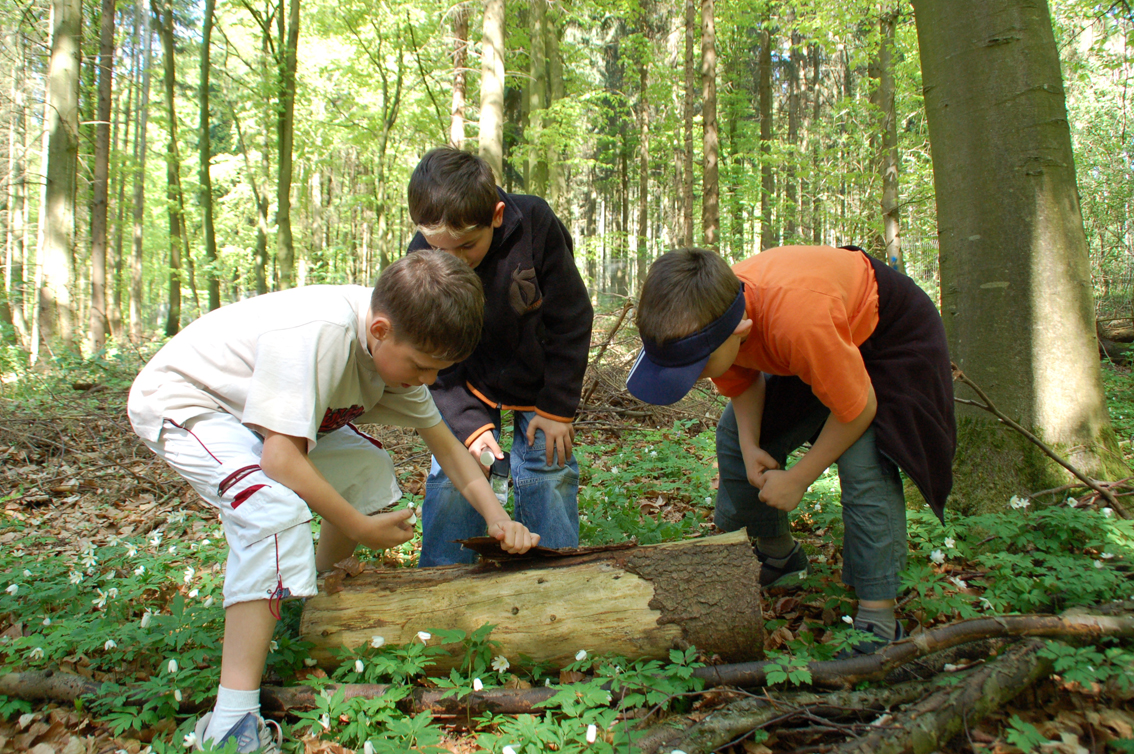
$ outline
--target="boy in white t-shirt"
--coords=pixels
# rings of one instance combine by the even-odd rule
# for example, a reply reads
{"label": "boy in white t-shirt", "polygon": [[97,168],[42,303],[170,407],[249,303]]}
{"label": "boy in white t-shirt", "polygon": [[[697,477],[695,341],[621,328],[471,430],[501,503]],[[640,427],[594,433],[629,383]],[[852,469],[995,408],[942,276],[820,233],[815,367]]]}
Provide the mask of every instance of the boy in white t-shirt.
{"label": "boy in white t-shirt", "polygon": [[[356,430],[351,421],[412,426],[508,552],[528,551],[540,539],[506,514],[474,459],[443,423],[427,388],[440,370],[467,357],[477,343],[483,320],[483,290],[469,265],[444,252],[421,252],[400,259],[384,271],[373,290],[358,286],[312,286],[273,293],[223,307],[195,321],[157,353],[133,382],[127,410],[136,432],[154,452],[185,477],[206,502],[218,508],[230,549],[224,584],[225,632],[217,706],[196,724],[197,746],[218,746],[236,738],[239,752],[279,751],[280,729],[259,717],[259,687],[281,599],[316,594],[316,574],[351,554],[359,542],[374,550],[400,545],[413,536],[409,510],[373,515],[401,497],[391,460],[378,442]],[[313,510],[323,517],[317,553],[308,526]]]}

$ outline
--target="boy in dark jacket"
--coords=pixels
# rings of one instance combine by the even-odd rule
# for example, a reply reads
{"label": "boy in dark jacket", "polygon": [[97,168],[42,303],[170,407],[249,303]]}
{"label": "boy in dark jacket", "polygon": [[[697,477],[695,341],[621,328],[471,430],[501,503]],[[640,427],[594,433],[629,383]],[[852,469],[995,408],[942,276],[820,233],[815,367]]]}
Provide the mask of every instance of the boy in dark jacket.
{"label": "boy in dark jacket", "polygon": [[[426,153],[412,175],[408,187],[409,214],[419,231],[409,243],[409,252],[435,247],[465,260],[478,274],[485,291],[485,319],[480,341],[471,356],[441,373],[430,389],[444,419],[477,461],[506,458],[499,445],[502,409],[513,411],[514,433],[509,463],[515,491],[515,518],[540,535],[542,546],[573,547],[578,545],[578,467],[572,453],[573,423],[588,357],[593,314],[589,296],[574,263],[572,237],[545,201],[537,197],[508,194],[497,189],[491,167],[482,158],[445,146]],[[454,541],[484,534],[484,521],[457,491],[434,459],[428,479],[422,511],[423,540],[420,566],[474,562],[476,555]]]}

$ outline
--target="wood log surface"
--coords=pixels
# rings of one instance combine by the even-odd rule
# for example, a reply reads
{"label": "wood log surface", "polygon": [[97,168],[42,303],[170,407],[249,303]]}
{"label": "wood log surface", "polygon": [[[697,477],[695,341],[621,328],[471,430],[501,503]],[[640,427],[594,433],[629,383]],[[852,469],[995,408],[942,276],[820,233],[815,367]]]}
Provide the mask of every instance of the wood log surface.
{"label": "wood log surface", "polygon": [[[419,631],[460,629],[470,634],[484,624],[496,625],[490,638],[501,643],[497,651],[515,663],[524,654],[533,661],[560,668],[574,661],[578,650],[653,660],[667,657],[670,649],[693,646],[728,663],[755,660],[763,657],[763,624],[760,605],[759,564],[744,530],[723,535],[656,545],[572,550],[564,557],[499,556],[474,565],[416,569],[387,569],[368,566],[326,578],[333,586],[306,600],[300,625],[301,638],[314,644],[311,654],[324,667],[333,666],[332,648],[364,646],[377,634],[393,645],[415,642]],[[437,669],[456,667],[464,656],[456,644],[437,658]]]}

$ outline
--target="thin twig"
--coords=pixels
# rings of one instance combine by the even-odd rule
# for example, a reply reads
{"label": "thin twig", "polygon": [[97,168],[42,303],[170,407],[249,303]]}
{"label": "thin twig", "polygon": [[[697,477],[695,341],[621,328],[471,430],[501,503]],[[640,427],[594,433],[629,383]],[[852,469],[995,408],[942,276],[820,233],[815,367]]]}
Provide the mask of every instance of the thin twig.
{"label": "thin twig", "polygon": [[[605,341],[600,347],[591,364],[592,369],[596,368],[621,326],[627,314],[633,306],[633,300],[627,299],[616,322],[610,331]],[[579,404],[585,404],[593,394],[599,383],[599,376],[596,374],[587,390],[581,399]]]}
{"label": "thin twig", "polygon": [[984,403],[955,398],[958,403],[974,406],[990,412],[1002,423],[1017,431],[1034,444],[1050,458],[1062,466],[1087,486],[1107,500],[1116,514],[1125,519],[1129,519],[1130,515],[1113,494],[1098,483],[1090,479],[1022,426],[1001,412],[982,389],[963,373],[954,362],[952,366],[954,380],[966,385],[973,390]]}

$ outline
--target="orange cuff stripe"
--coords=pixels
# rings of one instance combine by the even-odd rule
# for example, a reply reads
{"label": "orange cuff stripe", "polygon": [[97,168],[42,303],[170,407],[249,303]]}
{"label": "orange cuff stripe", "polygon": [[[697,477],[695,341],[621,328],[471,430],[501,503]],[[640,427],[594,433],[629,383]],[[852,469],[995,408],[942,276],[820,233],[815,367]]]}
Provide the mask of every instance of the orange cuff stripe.
{"label": "orange cuff stripe", "polygon": [[464,444],[468,448],[474,440],[481,434],[486,431],[490,431],[495,429],[495,424],[490,423],[479,428],[469,435]]}
{"label": "orange cuff stripe", "polygon": [[563,417],[548,413],[536,408],[535,411],[540,416],[564,423],[573,423],[573,417]]}

